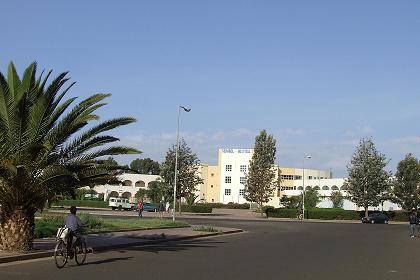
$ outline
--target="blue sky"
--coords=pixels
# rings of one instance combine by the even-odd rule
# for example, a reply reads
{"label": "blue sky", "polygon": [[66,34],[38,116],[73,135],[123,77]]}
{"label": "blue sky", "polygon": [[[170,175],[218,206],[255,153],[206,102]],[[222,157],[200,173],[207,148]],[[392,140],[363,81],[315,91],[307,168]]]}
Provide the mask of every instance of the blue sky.
{"label": "blue sky", "polygon": [[[55,73],[70,71],[71,79],[78,82],[69,95],[84,97],[97,92],[112,92],[109,105],[100,112],[104,119],[124,115],[135,116],[139,122],[114,132],[125,143],[143,150],[142,156],[162,160],[168,148],[176,139],[177,104],[192,107],[192,112],[181,115],[181,134],[203,162],[216,164],[218,147],[253,147],[255,135],[263,128],[277,138],[277,162],[284,166],[301,167],[304,154],[311,154],[312,158],[306,165],[313,168],[332,169],[335,176],[345,176],[347,164],[360,138],[372,137],[380,151],[390,159],[389,170],[395,170],[396,164],[409,152],[420,158],[420,1],[268,1],[123,1],[48,1],[8,1],[2,4],[0,20],[2,31],[0,47],[0,70],[4,72],[9,61],[13,60],[21,72],[26,65],[36,59],[40,69],[54,69]],[[118,157],[122,163],[128,163],[134,156]]]}

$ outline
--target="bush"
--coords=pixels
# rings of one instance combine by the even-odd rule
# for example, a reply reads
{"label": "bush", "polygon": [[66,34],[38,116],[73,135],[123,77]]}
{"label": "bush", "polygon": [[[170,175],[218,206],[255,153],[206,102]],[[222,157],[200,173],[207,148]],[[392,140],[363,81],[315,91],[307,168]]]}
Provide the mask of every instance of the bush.
{"label": "bush", "polygon": [[[305,217],[308,219],[336,220],[356,220],[360,219],[360,213],[352,210],[334,209],[328,209],[314,208],[312,209],[305,210]],[[298,214],[298,209],[294,209],[278,208],[277,209],[267,208],[265,214],[266,212],[267,217],[288,218],[297,218]]]}
{"label": "bush", "polygon": [[108,208],[108,202],[104,201],[83,200],[58,200],[60,201],[56,201],[51,204],[53,206],[64,206],[68,207],[72,206],[81,207],[103,208]]}
{"label": "bush", "polygon": [[[199,213],[212,213],[212,207],[205,205],[200,204],[198,205],[185,205],[183,204],[181,208],[182,210],[182,212]],[[179,207],[177,204],[176,209],[178,212]]]}
{"label": "bush", "polygon": [[34,234],[35,238],[44,238],[51,237],[55,236],[58,228],[63,227],[64,223],[64,219],[63,216],[45,216],[40,219],[35,220],[35,227]]}
{"label": "bush", "polygon": [[98,229],[102,228],[104,223],[102,219],[91,215],[86,213],[82,213],[78,215],[80,219],[81,219],[84,226],[84,230],[97,229]]}
{"label": "bush", "polygon": [[297,218],[298,213],[298,209],[279,208],[268,207],[266,208],[265,209],[265,213],[267,217],[284,218]]}
{"label": "bush", "polygon": [[225,209],[250,209],[250,207],[249,203],[244,203],[242,204],[230,202],[231,203],[226,204],[220,203],[199,203],[198,205],[208,206],[212,208]]}
{"label": "bush", "polygon": [[318,208],[313,208],[315,209],[310,209],[305,213],[306,215],[305,217],[309,219],[335,220],[359,220],[360,218],[358,211],[339,209],[341,208],[330,208],[332,209],[324,208],[326,209]]}

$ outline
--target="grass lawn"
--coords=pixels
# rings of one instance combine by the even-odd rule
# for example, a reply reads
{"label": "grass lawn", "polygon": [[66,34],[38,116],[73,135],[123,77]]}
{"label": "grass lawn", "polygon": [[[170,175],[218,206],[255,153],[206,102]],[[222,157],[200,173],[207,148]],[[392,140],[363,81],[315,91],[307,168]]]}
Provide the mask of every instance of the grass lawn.
{"label": "grass lawn", "polygon": [[[181,221],[177,221],[173,222],[172,220],[164,219],[141,219],[137,218],[129,219],[121,219],[115,218],[109,219],[105,219],[92,215],[82,213],[78,215],[84,224],[85,224],[84,233],[90,233],[106,231],[113,231],[135,229],[149,229],[167,227],[171,227],[188,226],[188,223]],[[39,214],[36,216],[35,227],[35,238],[41,238],[54,237],[57,231],[57,229],[63,226],[65,215],[61,214]]]}

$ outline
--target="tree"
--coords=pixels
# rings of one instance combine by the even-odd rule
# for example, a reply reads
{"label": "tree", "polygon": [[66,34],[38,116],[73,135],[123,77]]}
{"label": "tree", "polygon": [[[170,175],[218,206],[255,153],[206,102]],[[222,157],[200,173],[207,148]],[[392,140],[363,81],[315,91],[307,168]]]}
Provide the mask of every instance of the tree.
{"label": "tree", "polygon": [[[316,208],[317,204],[321,201],[321,198],[318,192],[315,188],[309,188],[309,189],[305,191],[304,200],[305,198],[305,208],[309,209],[312,208]],[[300,201],[302,200],[301,198]]]}
{"label": "tree", "polygon": [[284,194],[280,200],[281,204],[286,208],[293,209],[299,208],[299,207],[301,204],[301,197],[299,196],[292,196],[288,197],[285,195]]}
{"label": "tree", "polygon": [[333,205],[333,208],[342,208],[344,203],[344,198],[340,191],[333,191],[330,196],[330,199]]}
{"label": "tree", "polygon": [[108,158],[104,160],[106,164],[110,165],[111,166],[119,166],[118,162],[112,157],[108,157]]}
{"label": "tree", "polygon": [[387,160],[385,156],[377,151],[373,142],[371,139],[362,139],[352,157],[351,161],[347,167],[348,173],[348,178],[346,182],[351,199],[356,205],[365,209],[365,216],[368,217],[368,206],[378,206],[384,199],[384,197],[388,190],[390,185],[389,180],[391,174],[384,170],[387,164]]}
{"label": "tree", "polygon": [[35,62],[29,65],[20,79],[14,65],[9,63],[7,79],[0,72],[0,206],[0,250],[11,251],[27,251],[32,248],[34,233],[34,215],[36,211],[43,209],[44,205],[57,194],[64,193],[71,189],[115,179],[120,172],[119,166],[112,166],[99,159],[100,157],[140,152],[134,148],[110,145],[120,139],[103,134],[117,127],[133,123],[135,118],[118,118],[91,125],[91,121],[100,119],[94,112],[106,104],[102,101],[110,94],[95,94],[74,105],[76,98],[64,99],[67,92],[75,84],[66,85],[68,81],[66,72],[59,75],[47,85],[51,72],[37,76]]}
{"label": "tree", "polygon": [[393,201],[399,204],[402,208],[406,210],[410,210],[413,208],[418,208],[420,203],[420,161],[411,154],[407,154],[405,158],[399,162],[395,176],[393,192]]}
{"label": "tree", "polygon": [[135,199],[136,197],[138,201],[139,200],[143,201],[146,195],[146,189],[141,188],[136,192],[135,197]]}
{"label": "tree", "polygon": [[245,192],[244,196],[248,201],[257,203],[260,209],[262,209],[264,203],[267,203],[272,195],[277,183],[275,180],[275,174],[274,165],[276,149],[276,141],[273,136],[267,134],[266,130],[262,130],[255,140],[254,153],[250,162],[249,172],[246,177]]}
{"label": "tree", "polygon": [[133,160],[130,164],[130,169],[135,170],[141,174],[145,174],[158,175],[160,174],[160,167],[159,163],[149,158],[141,159],[140,158]]}
{"label": "tree", "polygon": [[147,188],[145,194],[151,201],[155,203],[159,203],[162,199],[167,200],[171,197],[171,189],[168,185],[161,181],[154,181],[150,183],[149,182],[148,189]]}
{"label": "tree", "polygon": [[[203,183],[203,179],[198,175],[199,166],[200,162],[197,156],[187,145],[184,139],[180,139],[179,145],[178,156],[177,190],[176,197],[181,204],[181,198],[186,198],[187,196],[196,192],[196,186]],[[161,176],[163,180],[167,187],[172,188],[174,183],[175,165],[175,161],[176,145],[172,145],[169,149],[166,155],[165,160],[162,165]],[[179,207],[179,211],[181,211],[181,207]]]}

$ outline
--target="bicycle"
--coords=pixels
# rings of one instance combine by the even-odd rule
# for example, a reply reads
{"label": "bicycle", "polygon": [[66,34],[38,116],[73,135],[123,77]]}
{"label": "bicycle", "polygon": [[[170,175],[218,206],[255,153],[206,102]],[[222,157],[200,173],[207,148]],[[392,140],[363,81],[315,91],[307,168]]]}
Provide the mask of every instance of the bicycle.
{"label": "bicycle", "polygon": [[83,237],[77,235],[75,241],[72,245],[69,253],[67,247],[68,242],[70,242],[69,237],[70,229],[66,228],[60,228],[57,233],[56,240],[56,245],[54,251],[54,257],[56,266],[61,269],[65,266],[68,261],[68,259],[73,252],[75,260],[78,265],[83,265],[86,259],[87,249],[86,243]]}

